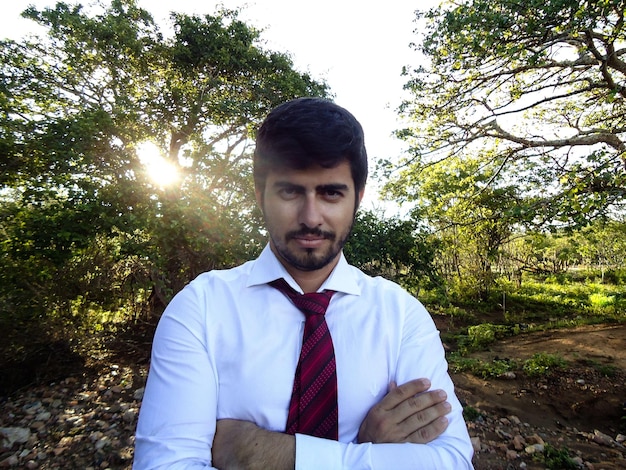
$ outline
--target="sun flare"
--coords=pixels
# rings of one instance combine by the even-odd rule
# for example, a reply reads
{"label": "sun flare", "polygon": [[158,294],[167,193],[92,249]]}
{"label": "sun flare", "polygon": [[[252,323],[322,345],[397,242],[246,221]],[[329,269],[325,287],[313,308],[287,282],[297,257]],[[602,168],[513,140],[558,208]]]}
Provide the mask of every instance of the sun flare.
{"label": "sun flare", "polygon": [[165,159],[162,155],[158,147],[153,142],[145,142],[137,145],[137,154],[140,160],[153,182],[160,186],[167,186],[176,182],[179,177],[177,167]]}

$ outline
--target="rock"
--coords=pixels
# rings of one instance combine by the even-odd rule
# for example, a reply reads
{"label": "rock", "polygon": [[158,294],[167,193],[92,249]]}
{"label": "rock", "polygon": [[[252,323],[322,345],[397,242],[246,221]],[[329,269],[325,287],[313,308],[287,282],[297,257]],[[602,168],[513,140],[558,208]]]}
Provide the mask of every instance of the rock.
{"label": "rock", "polygon": [[501,378],[509,380],[513,380],[516,379],[516,375],[515,373],[511,371],[507,371],[501,375]]}
{"label": "rock", "polygon": [[81,417],[83,416],[70,416],[72,417],[68,417],[66,420],[67,423],[73,426],[82,426],[84,423],[84,419]]}
{"label": "rock", "polygon": [[513,437],[511,434],[505,431],[500,428],[496,428],[495,430],[496,434],[502,438],[503,439],[508,441],[512,439]]}
{"label": "rock", "polygon": [[96,440],[95,446],[96,450],[100,450],[104,448],[106,446],[110,444],[110,438],[106,435],[102,437],[97,441]]}
{"label": "rock", "polygon": [[475,437],[471,437],[470,441],[471,439],[472,446],[475,452],[477,452],[481,450],[481,444],[480,437],[476,436]]}
{"label": "rock", "polygon": [[541,453],[545,450],[545,445],[536,443],[528,446],[525,448],[525,452],[530,455],[537,453]]}
{"label": "rock", "polygon": [[517,416],[513,415],[512,415],[508,417],[511,422],[516,425],[521,425],[521,421]]}
{"label": "rock", "polygon": [[19,462],[17,455],[10,455],[10,456],[1,461],[0,462],[0,467],[2,468],[6,468],[10,467],[17,466]]}
{"label": "rock", "polygon": [[615,439],[615,441],[621,444],[623,444],[625,441],[626,443],[626,435],[622,434],[618,434]]}
{"label": "rock", "polygon": [[52,414],[50,412],[46,411],[36,414],[35,421],[43,421],[43,422],[47,421],[51,418]]}
{"label": "rock", "polygon": [[4,428],[0,428],[0,442],[3,447],[9,449],[13,446],[14,443],[26,443],[30,437],[31,433],[29,428],[13,427],[8,427]]}
{"label": "rock", "polygon": [[506,459],[510,461],[515,460],[519,457],[519,454],[514,450],[510,450],[510,449],[506,451]]}
{"label": "rock", "polygon": [[133,398],[138,401],[141,401],[143,398],[145,390],[145,387],[143,387],[136,390],[135,391],[133,395]]}
{"label": "rock", "polygon": [[125,412],[124,413],[122,417],[125,422],[130,423],[134,422],[136,418],[137,414],[136,410],[130,409]]}
{"label": "rock", "polygon": [[24,412],[30,415],[33,415],[39,411],[42,407],[42,403],[39,401],[36,402],[28,404],[23,407]]}
{"label": "rock", "polygon": [[591,439],[595,442],[602,445],[609,446],[613,446],[614,444],[614,440],[609,436],[603,433],[598,430],[594,430],[594,431],[593,435]]}
{"label": "rock", "polygon": [[545,445],[545,443],[543,439],[537,434],[533,434],[527,438],[527,442],[530,444],[536,444]]}
{"label": "rock", "polygon": [[518,434],[513,437],[513,445],[514,449],[518,451],[522,451],[525,447],[527,443],[525,439],[520,435]]}

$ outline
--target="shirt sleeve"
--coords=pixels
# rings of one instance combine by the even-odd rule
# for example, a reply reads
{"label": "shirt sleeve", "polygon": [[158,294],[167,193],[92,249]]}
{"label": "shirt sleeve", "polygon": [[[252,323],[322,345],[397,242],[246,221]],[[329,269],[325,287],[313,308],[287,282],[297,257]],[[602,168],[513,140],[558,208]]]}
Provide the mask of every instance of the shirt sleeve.
{"label": "shirt sleeve", "polygon": [[428,378],[432,384],[431,389],[442,389],[446,391],[453,410],[447,415],[449,425],[445,432],[435,440],[427,444],[403,443],[399,444],[345,443],[296,434],[296,470],[335,469],[418,469],[423,470],[458,469],[472,469],[473,450],[462,413],[462,407],[454,392],[454,387],[449,374],[443,346],[439,334],[430,316],[419,302],[409,301],[406,305],[407,313],[403,327],[402,342],[399,351],[395,379],[399,385],[415,378]]}
{"label": "shirt sleeve", "polygon": [[217,376],[214,365],[206,350],[204,325],[194,290],[187,287],[173,299],[160,320],[153,342],[151,364],[137,427],[133,470],[156,469],[211,469],[211,447],[216,426]]}

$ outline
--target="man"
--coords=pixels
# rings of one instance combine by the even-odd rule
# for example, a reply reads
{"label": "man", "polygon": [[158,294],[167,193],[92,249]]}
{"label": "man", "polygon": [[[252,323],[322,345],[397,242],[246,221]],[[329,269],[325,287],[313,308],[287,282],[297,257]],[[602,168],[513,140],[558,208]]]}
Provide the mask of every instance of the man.
{"label": "man", "polygon": [[[443,348],[431,317],[417,300],[389,280],[369,277],[347,263],[342,252],[363,194],[367,175],[367,162],[362,127],[348,111],[324,99],[300,98],[273,109],[258,131],[254,161],[255,196],[264,216],[270,242],[258,258],[233,269],[202,274],[173,299],[161,319],[154,340],[151,366],[136,434],[135,468],[236,468],[283,469],[386,468],[455,469],[471,468],[472,447],[447,368]],[[301,304],[313,304],[314,314]]]}

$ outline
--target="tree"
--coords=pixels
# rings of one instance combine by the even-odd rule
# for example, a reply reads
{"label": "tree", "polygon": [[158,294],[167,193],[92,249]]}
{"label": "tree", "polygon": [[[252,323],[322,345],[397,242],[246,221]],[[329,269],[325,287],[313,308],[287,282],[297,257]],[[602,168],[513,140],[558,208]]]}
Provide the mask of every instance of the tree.
{"label": "tree", "polygon": [[[61,2],[40,11],[31,6],[23,14],[47,28],[47,36],[0,43],[0,272],[4,270],[0,295],[3,320],[22,315],[37,317],[61,310],[76,314],[76,298],[87,308],[92,305],[121,307],[110,298],[151,303],[157,308],[200,271],[235,264],[259,249],[262,234],[252,191],[250,138],[262,117],[278,103],[303,95],[328,96],[327,85],[295,70],[288,55],[263,49],[259,31],[239,20],[237,12],[223,9],[205,17],[172,14],[173,36],[164,36],[148,12],[138,7],[135,0],[112,0],[109,5],[85,7]],[[151,180],[137,149],[147,140],[156,144],[178,178],[175,186],[163,187]]]}
{"label": "tree", "polygon": [[491,182],[498,169],[485,165],[479,157],[449,157],[444,165],[427,166],[417,172],[412,169],[405,169],[396,181],[389,182],[385,187],[387,196],[407,200],[416,203],[410,217],[425,226],[439,242],[434,264],[449,288],[467,297],[487,299],[496,275],[493,269],[499,259],[501,247],[507,242],[513,233],[521,198],[515,185],[494,187]]}
{"label": "tree", "polygon": [[421,287],[432,287],[440,282],[433,265],[436,247],[427,240],[427,234],[420,232],[412,221],[393,217],[387,218],[377,212],[369,210],[360,210],[356,216],[352,232],[344,249],[345,256],[350,262],[368,274],[375,276],[380,275],[396,281],[412,292],[417,293]]}
{"label": "tree", "polygon": [[607,271],[611,271],[616,272],[623,269],[626,265],[626,225],[624,222],[612,221],[605,222],[597,222],[583,229],[575,234],[575,238],[579,246],[579,250],[587,265],[599,269],[601,273],[601,280],[605,282],[605,276]]}
{"label": "tree", "polygon": [[623,0],[463,0],[416,14],[423,27],[423,37],[413,46],[425,59],[425,65],[405,70],[409,97],[399,109],[409,125],[397,133],[411,144],[410,154],[402,163],[407,169],[397,181],[410,197],[413,190],[408,178],[416,179],[426,165],[447,165],[448,159],[479,154],[485,164],[498,169],[490,183],[494,187],[516,183],[525,197],[517,215],[520,221],[542,225],[585,224],[589,220],[624,209],[626,186],[626,77],[624,18],[626,5]]}

